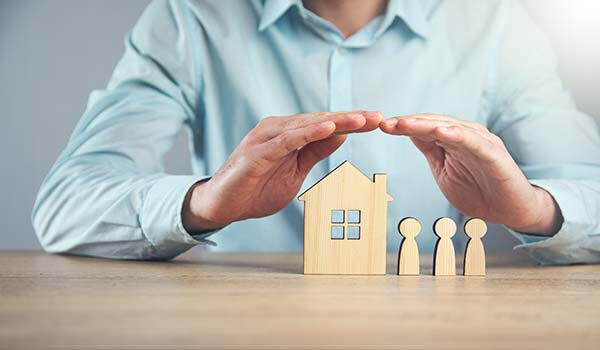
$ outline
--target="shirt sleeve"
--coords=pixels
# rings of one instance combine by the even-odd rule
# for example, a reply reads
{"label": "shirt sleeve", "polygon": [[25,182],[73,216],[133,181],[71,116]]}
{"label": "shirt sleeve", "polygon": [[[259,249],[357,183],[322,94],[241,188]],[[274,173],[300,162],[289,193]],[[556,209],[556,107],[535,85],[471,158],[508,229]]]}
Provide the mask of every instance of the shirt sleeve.
{"label": "shirt sleeve", "polygon": [[564,222],[556,236],[546,238],[510,231],[523,243],[514,249],[526,251],[531,257],[544,264],[600,263],[600,136],[598,125],[590,116],[578,111],[570,95],[563,86],[557,74],[557,62],[552,50],[542,34],[535,26],[520,3],[516,2],[503,2],[503,20],[494,70],[493,87],[489,96],[493,96],[492,111],[488,124],[490,130],[502,138],[511,154],[532,184],[543,188],[553,196],[564,217]]}
{"label": "shirt sleeve", "polygon": [[125,40],[126,51],[116,68],[106,90],[92,92],[85,112],[75,129],[67,145],[41,186],[32,214],[32,222],[41,244],[46,251],[82,255],[126,259],[169,259],[198,244],[207,243],[206,234],[193,237],[184,229],[181,220],[181,210],[185,195],[193,184],[202,180],[206,176],[176,176],[163,173],[162,158],[172,145],[174,138],[182,128],[194,120],[200,85],[198,63],[191,36],[189,12],[180,1],[155,1],[147,8]]}

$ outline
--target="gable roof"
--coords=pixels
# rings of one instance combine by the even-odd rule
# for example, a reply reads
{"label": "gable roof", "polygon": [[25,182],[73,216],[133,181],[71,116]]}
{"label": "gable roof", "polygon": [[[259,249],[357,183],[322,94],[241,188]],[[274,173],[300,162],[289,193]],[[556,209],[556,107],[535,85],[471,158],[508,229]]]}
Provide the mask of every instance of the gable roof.
{"label": "gable roof", "polygon": [[[375,175],[379,175],[374,173],[372,180],[356,167],[350,162],[346,160],[339,165],[328,173],[307,189],[297,197],[300,200],[304,200],[303,196],[319,185],[320,185],[323,180],[331,175],[344,169],[348,169],[352,171],[356,172],[361,175],[360,177],[367,181],[371,184],[374,184]],[[386,200],[389,201],[393,200],[392,196],[388,194]]]}

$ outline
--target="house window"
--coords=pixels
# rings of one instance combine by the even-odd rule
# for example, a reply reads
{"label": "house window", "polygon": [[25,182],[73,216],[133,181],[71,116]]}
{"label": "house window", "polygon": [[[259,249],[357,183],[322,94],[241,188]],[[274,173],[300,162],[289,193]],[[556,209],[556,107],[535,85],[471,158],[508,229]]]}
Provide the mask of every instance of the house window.
{"label": "house window", "polygon": [[344,210],[332,210],[331,213],[331,223],[344,223]]}
{"label": "house window", "polygon": [[348,223],[356,224],[360,223],[360,210],[348,210]]}
{"label": "house window", "polygon": [[335,239],[337,240],[342,239],[343,241],[344,237],[344,226],[340,225],[332,225],[331,228],[331,239]]}
{"label": "house window", "polygon": [[360,226],[355,225],[347,226],[347,239],[352,240],[356,240],[360,239]]}
{"label": "house window", "polygon": [[356,209],[350,209],[346,210],[340,209],[331,210],[331,226],[330,235],[331,239],[340,240],[346,239],[351,240],[359,240],[361,235],[361,211]]}

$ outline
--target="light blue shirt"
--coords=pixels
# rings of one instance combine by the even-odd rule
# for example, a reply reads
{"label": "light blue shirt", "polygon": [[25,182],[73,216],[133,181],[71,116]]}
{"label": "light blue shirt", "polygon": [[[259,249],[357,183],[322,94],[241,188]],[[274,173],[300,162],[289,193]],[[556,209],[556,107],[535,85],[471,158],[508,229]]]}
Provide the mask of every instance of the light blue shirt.
{"label": "light blue shirt", "polygon": [[[106,89],[92,92],[87,109],[66,147],[42,185],[33,212],[33,225],[46,251],[116,258],[141,259],[169,259],[196,245],[216,242],[215,250],[302,250],[303,237],[303,204],[296,200],[274,216],[235,223],[216,233],[192,236],[183,229],[180,215],[184,196],[192,184],[215,173],[247,132],[263,117],[291,115],[304,112],[364,109],[382,111],[386,117],[426,112],[445,114],[482,123],[503,139],[508,149],[531,182],[553,194],[566,220],[557,235],[547,239],[513,233],[524,243],[518,247],[542,263],[600,262],[600,136],[595,120],[579,112],[557,76],[557,62],[546,40],[517,1],[390,1],[384,14],[347,39],[331,24],[304,8],[299,0],[243,1],[156,1],[150,5],[126,38],[126,51]],[[341,149],[312,169],[302,191],[346,159],[368,174],[387,172],[389,193],[395,198],[388,208],[388,250],[397,251],[400,237],[395,228],[401,217],[418,217],[425,229],[417,238],[422,251],[431,250],[436,239],[430,228],[436,217],[449,216],[460,222],[463,218],[447,201],[435,183],[425,159],[407,138],[375,132],[351,135]],[[163,173],[162,159],[183,127],[189,132],[194,175],[176,176]]]}

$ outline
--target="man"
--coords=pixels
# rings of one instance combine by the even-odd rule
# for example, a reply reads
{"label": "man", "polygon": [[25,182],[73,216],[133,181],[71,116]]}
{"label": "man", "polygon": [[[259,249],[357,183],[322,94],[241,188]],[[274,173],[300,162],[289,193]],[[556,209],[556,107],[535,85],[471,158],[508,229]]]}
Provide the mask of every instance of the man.
{"label": "man", "polygon": [[[126,259],[169,259],[198,244],[217,242],[220,249],[269,250],[302,249],[302,206],[294,199],[302,186],[307,187],[347,158],[366,173],[387,172],[389,193],[395,197],[388,210],[388,227],[394,227],[403,216],[416,216],[427,226],[440,216],[475,216],[504,225],[525,244],[519,246],[542,263],[600,262],[600,136],[594,120],[578,111],[556,75],[556,63],[552,51],[517,1],[469,2],[372,0],[366,1],[313,1],[256,0],[244,2],[190,1],[152,2],[127,38],[125,55],[119,63],[106,90],[93,92],[85,113],[68,144],[42,186],[33,211],[33,225],[46,251]],[[162,173],[161,159],[183,125],[190,131],[194,176],[175,176]],[[436,239],[430,231],[418,236],[422,250],[430,249]],[[397,235],[389,235],[388,249],[398,249]]]}

